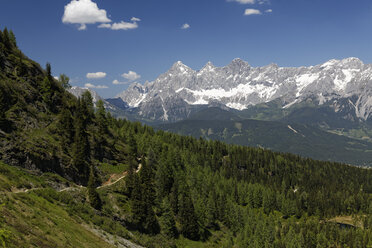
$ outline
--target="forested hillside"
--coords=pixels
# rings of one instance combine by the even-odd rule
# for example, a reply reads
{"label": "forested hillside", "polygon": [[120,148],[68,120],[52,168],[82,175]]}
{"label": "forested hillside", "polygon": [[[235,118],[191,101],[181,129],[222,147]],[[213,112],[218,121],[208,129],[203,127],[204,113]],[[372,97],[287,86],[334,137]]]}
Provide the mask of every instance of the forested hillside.
{"label": "forested hillside", "polygon": [[337,163],[316,161],[289,154],[277,153],[267,150],[226,144],[218,141],[208,141],[155,130],[145,125],[111,117],[105,110],[101,101],[95,110],[89,92],[77,99],[63,89],[69,86],[65,76],[56,81],[52,76],[50,64],[44,70],[36,63],[24,56],[17,47],[14,35],[5,29],[0,36],[0,143],[0,199],[3,204],[1,210],[0,241],[7,247],[88,247],[89,242],[102,242],[96,247],[124,247],[126,240],[148,247],[372,247],[372,171]]}

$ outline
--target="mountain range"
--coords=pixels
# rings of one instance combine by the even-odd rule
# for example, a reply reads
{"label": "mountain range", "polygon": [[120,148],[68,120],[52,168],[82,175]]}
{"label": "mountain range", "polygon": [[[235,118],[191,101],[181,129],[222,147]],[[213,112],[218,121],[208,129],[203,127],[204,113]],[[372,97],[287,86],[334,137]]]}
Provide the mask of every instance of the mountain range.
{"label": "mountain range", "polygon": [[357,58],[349,58],[341,60],[332,60],[319,65],[307,67],[280,67],[276,64],[272,64],[262,67],[252,67],[246,62],[240,59],[234,59],[229,65],[222,67],[215,67],[210,61],[200,70],[196,71],[185,65],[180,61],[176,62],[170,69],[152,82],[148,82],[143,85],[136,83],[129,86],[127,90],[116,95],[128,104],[137,115],[155,121],[175,121],[185,119],[192,113],[196,106],[220,105],[226,108],[234,110],[245,110],[257,105],[274,101],[278,101],[278,106],[284,110],[309,101],[318,106],[327,105],[336,113],[342,112],[346,107],[348,112],[342,113],[346,119],[364,121],[371,119],[372,105],[372,65],[366,65]]}

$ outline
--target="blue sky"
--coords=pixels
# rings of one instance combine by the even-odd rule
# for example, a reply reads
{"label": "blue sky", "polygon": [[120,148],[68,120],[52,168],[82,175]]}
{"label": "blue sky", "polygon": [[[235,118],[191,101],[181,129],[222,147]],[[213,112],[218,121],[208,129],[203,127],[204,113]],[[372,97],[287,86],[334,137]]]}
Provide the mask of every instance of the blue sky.
{"label": "blue sky", "polygon": [[[130,82],[140,82],[151,81],[170,68],[173,63],[179,60],[194,69],[199,69],[210,60],[217,66],[224,66],[237,56],[247,61],[253,66],[260,66],[275,62],[280,66],[297,66],[318,64],[333,58],[358,57],[366,63],[372,63],[372,1],[368,0],[229,0],[68,0],[0,0],[0,28],[8,27],[15,32],[18,44],[24,53],[44,66],[47,61],[51,63],[54,76],[65,72],[71,79],[73,85],[84,86],[85,84],[106,86],[108,88],[96,89],[103,97],[112,97],[126,88]],[[187,23],[189,28],[181,28]]]}

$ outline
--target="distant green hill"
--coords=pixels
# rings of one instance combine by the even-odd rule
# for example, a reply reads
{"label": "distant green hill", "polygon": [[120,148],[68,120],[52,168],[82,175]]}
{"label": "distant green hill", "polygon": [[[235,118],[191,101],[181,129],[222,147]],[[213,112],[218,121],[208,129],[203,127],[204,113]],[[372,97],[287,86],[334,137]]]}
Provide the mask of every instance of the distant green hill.
{"label": "distant green hill", "polygon": [[194,137],[200,137],[213,140],[220,140],[232,144],[244,145],[256,147],[261,147],[275,151],[294,153],[306,157],[322,160],[343,162],[356,165],[372,165],[372,143],[366,141],[350,138],[324,131],[311,125],[295,124],[289,124],[280,122],[243,119],[232,113],[218,108],[209,108],[201,111],[192,116],[190,119],[174,123],[158,125],[160,129],[184,135],[190,135]]}

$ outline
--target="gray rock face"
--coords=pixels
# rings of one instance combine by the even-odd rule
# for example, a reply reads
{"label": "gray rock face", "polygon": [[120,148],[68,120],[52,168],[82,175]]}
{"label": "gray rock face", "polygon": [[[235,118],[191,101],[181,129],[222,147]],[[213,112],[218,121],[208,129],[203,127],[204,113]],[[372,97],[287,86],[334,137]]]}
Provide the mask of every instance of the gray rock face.
{"label": "gray rock face", "polygon": [[131,107],[136,108],[140,116],[156,120],[172,121],[187,117],[189,106],[198,105],[210,105],[215,102],[233,109],[242,110],[254,105],[282,98],[283,108],[288,108],[309,98],[315,99],[320,106],[326,102],[353,97],[354,114],[359,118],[366,120],[372,117],[372,65],[366,65],[357,58],[348,58],[341,60],[331,60],[323,64],[308,67],[286,68],[272,64],[262,67],[252,67],[246,62],[240,59],[234,59],[229,65],[222,67],[216,67],[209,61],[201,70],[195,71],[179,61],[172,66],[169,71],[161,75],[154,82],[147,82],[143,85],[139,84],[133,84],[125,91],[117,95]]}

